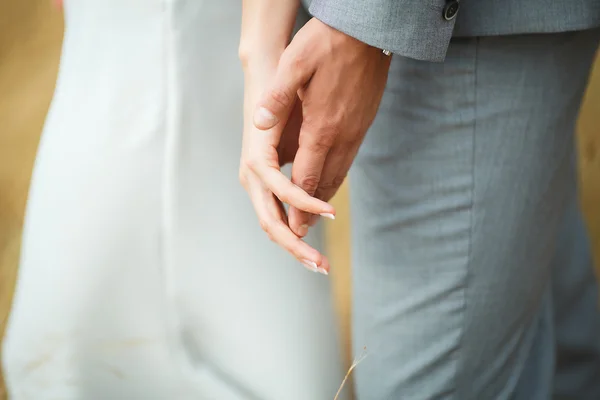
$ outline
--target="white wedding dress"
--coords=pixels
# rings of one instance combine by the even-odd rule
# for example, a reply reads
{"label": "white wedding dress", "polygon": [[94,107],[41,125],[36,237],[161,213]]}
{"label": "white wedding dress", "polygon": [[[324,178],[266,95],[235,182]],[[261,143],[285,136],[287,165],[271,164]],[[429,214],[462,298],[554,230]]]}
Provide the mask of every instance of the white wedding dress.
{"label": "white wedding dress", "polygon": [[2,356],[10,400],[332,400],[343,376],[327,277],[311,273],[265,238],[237,176],[241,142],[243,79],[237,57],[241,4],[240,0],[72,0],[65,3],[66,31],[57,88],[44,130],[36,164],[27,211],[21,267]]}

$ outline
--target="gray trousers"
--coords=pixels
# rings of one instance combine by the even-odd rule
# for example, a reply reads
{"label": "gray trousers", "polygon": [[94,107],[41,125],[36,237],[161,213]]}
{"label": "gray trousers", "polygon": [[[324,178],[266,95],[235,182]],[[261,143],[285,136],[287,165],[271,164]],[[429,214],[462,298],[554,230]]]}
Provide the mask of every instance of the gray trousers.
{"label": "gray trousers", "polygon": [[352,171],[350,184],[353,227],[353,343],[357,354],[367,345],[368,356],[356,370],[356,388],[359,400],[418,399],[494,400],[499,399],[537,400],[559,398],[579,400],[600,399],[600,315],[597,308],[597,292],[586,234],[578,209],[574,152],[574,127],[598,41],[600,30],[555,34],[453,39],[445,63],[427,63],[395,56],[379,114],[362,147]]}

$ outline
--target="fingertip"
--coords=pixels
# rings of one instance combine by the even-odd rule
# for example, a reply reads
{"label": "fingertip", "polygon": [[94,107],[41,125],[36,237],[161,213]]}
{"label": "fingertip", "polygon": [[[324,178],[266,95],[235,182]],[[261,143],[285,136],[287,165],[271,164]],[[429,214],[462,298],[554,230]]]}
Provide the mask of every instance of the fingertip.
{"label": "fingertip", "polygon": [[323,217],[331,219],[335,219],[336,211],[335,207],[327,202],[323,200],[318,199],[321,204],[320,210],[319,210],[318,214]]}
{"label": "fingertip", "polygon": [[322,258],[321,263],[318,267],[318,272],[319,272],[324,275],[329,275],[330,270],[330,266],[329,261],[327,257],[323,255]]}
{"label": "fingertip", "polygon": [[289,225],[292,230],[295,234],[301,238],[305,237],[308,233],[309,229],[309,214],[305,213],[294,207],[290,207],[288,214],[288,219]]}
{"label": "fingertip", "polygon": [[333,220],[335,220],[335,214],[333,213],[320,213],[320,216]]}
{"label": "fingertip", "polygon": [[296,230],[296,234],[301,238],[305,237],[308,234],[309,226],[308,224],[301,224]]}
{"label": "fingertip", "polygon": [[305,257],[300,257],[299,260],[303,265],[306,268],[313,272],[318,273],[316,272],[326,275],[328,274],[328,261],[324,267],[323,261],[327,259],[316,250],[311,248],[311,251],[305,254]]}
{"label": "fingertip", "polygon": [[319,214],[322,217],[334,220],[336,219],[336,210],[334,206],[326,202],[325,201],[325,206],[323,209]]}

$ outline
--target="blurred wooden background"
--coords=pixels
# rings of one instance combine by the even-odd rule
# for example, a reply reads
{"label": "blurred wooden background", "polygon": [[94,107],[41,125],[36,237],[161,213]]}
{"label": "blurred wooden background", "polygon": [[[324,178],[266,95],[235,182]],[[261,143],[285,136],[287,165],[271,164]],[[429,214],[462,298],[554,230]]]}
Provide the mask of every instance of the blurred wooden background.
{"label": "blurred wooden background", "polygon": [[[3,331],[9,308],[15,278],[24,208],[30,176],[40,132],[52,94],[56,75],[62,36],[62,14],[52,7],[50,0],[2,0],[0,4],[0,272],[0,336]],[[600,68],[600,67],[600,61],[593,74],[580,119],[579,147],[582,155],[581,160],[582,199],[595,245],[596,260],[600,260]],[[327,235],[330,255],[335,272],[332,276],[337,309],[341,316],[342,332],[348,345],[350,280],[349,275],[349,231],[350,225],[346,188],[334,199],[338,210],[338,218],[327,226]],[[0,400],[5,398],[0,382]]]}
{"label": "blurred wooden background", "polygon": [[[50,0],[1,0],[0,5],[0,274],[0,335],[3,333],[12,295],[16,271],[24,209],[32,167],[40,133],[51,98],[57,71],[62,35],[62,14],[53,9]],[[0,399],[6,399],[0,375]]]}

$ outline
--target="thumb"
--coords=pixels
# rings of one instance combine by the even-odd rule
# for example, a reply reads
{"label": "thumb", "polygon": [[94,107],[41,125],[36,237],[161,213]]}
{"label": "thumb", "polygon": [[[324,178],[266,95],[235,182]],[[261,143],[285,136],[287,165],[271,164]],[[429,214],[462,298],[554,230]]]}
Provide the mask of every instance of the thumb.
{"label": "thumb", "polygon": [[274,80],[269,86],[258,102],[253,119],[255,127],[260,130],[267,130],[277,126],[281,121],[283,129],[294,107],[298,91],[309,81],[315,70],[303,59],[301,53],[294,50],[293,41],[284,52],[280,60]]}

